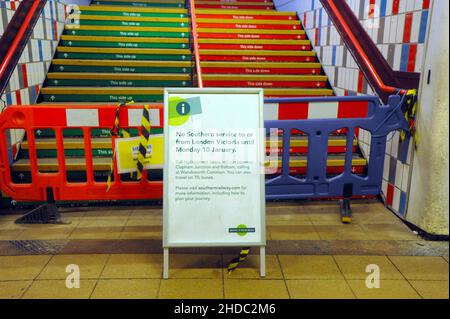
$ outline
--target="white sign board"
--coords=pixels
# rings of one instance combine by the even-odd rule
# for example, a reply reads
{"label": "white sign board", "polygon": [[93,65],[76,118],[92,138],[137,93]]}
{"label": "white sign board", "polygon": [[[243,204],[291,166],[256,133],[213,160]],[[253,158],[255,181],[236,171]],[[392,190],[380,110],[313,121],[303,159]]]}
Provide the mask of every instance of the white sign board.
{"label": "white sign board", "polygon": [[265,226],[264,151],[263,91],[259,89],[184,89],[174,88],[165,90],[164,137],[164,247],[239,246],[265,246],[266,242]]}

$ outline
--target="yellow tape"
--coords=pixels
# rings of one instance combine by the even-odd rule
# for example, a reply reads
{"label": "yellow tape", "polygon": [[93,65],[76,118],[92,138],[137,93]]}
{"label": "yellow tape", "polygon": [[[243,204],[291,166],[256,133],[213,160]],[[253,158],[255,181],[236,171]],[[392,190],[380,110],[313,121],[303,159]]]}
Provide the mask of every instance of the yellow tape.
{"label": "yellow tape", "polygon": [[150,120],[150,109],[148,105],[144,105],[142,117],[142,122],[140,140],[139,148],[137,158],[137,178],[139,181],[142,177],[143,171],[146,163],[145,159],[152,154],[147,154],[150,134],[151,127]]}
{"label": "yellow tape", "polygon": [[[121,107],[134,103],[134,101],[130,101],[126,103],[123,102],[119,104],[118,105],[116,111],[113,128],[109,131],[112,136],[121,137],[130,137],[130,133],[127,130],[120,128],[120,113]],[[114,171],[114,159],[116,154],[116,150],[114,148],[114,150],[110,165],[110,171],[108,175],[107,184],[107,188],[106,192],[108,192],[109,191],[112,184],[112,178]]]}
{"label": "yellow tape", "polygon": [[239,256],[233,259],[232,260],[229,265],[227,269],[229,274],[231,274],[240,264],[246,260],[248,255],[250,251],[250,248],[248,247],[241,249]]}

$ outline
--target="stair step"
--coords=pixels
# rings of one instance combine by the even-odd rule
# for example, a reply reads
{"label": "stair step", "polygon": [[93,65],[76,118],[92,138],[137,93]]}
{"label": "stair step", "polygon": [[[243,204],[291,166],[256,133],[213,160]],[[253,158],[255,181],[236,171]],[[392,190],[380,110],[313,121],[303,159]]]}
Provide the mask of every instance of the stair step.
{"label": "stair step", "polygon": [[327,76],[317,75],[271,75],[269,79],[266,75],[240,74],[239,75],[235,74],[227,75],[229,74],[203,74],[203,80],[205,85],[213,87],[262,87],[266,88],[273,87],[292,87],[315,88],[322,88],[326,86],[327,82]]}
{"label": "stair step", "polygon": [[181,87],[192,86],[192,83],[190,74],[156,74],[152,73],[146,74],[122,73],[72,73],[59,72],[55,73],[48,73],[47,78],[45,82],[47,86],[108,86],[131,87],[148,87],[154,86]]}
{"label": "stair step", "polygon": [[187,10],[185,9],[163,8],[146,8],[115,6],[78,6],[74,7],[72,13],[80,13],[83,15],[99,15],[113,17],[117,16],[120,17],[159,17],[180,18],[184,18],[188,17]]}
{"label": "stair step", "polygon": [[294,37],[298,39],[302,36],[306,35],[304,30],[288,30],[266,29],[243,29],[221,28],[203,28],[199,27],[196,31],[200,34],[228,34],[232,33],[243,34],[256,34],[263,35],[261,34],[280,35],[289,35]]}
{"label": "stair step", "polygon": [[92,0],[91,5],[114,6],[121,6],[144,7],[169,7],[184,8],[184,1],[176,0],[144,0],[134,1],[114,0]]}
{"label": "stair step", "polygon": [[316,58],[315,52],[311,51],[286,51],[280,50],[276,51],[270,50],[200,50],[200,61],[255,61],[260,62],[264,61],[273,62],[313,62]]}
{"label": "stair step", "polygon": [[235,62],[231,63],[227,62],[215,62],[205,61],[201,63],[202,73],[207,74],[217,74],[221,73],[226,74],[320,74],[321,70],[321,63],[304,63],[276,62],[268,62],[262,63],[254,62],[250,64],[246,62]]}
{"label": "stair step", "polygon": [[230,44],[226,43],[222,44],[200,44],[199,47],[201,49],[205,49],[210,50],[214,49],[223,50],[271,50],[275,51],[282,50],[289,50],[310,51],[311,49],[310,40],[301,40],[301,44],[290,45],[282,44],[284,45],[276,44]]}
{"label": "stair step", "polygon": [[193,64],[192,62],[175,61],[137,61],[115,60],[86,60],[54,59],[50,68],[50,72],[81,72],[114,73],[149,73],[153,72],[158,73],[186,73],[190,74],[192,70]]}
{"label": "stair step", "polygon": [[144,102],[163,102],[164,89],[159,87],[78,87],[45,87],[40,90],[44,101],[53,102],[114,102],[114,103],[127,101]]}
{"label": "stair step", "polygon": [[162,61],[167,60],[188,61],[192,61],[192,54],[190,50],[186,49],[150,49],[120,48],[113,48],[69,47],[57,47],[56,59],[92,59],[97,60],[102,59],[115,60],[119,59],[120,60],[126,59],[127,60],[155,60]]}
{"label": "stair step", "polygon": [[[264,29],[289,30],[303,30],[299,21],[291,20],[272,20],[274,21],[266,20],[256,20],[246,21],[234,19],[233,20],[219,19],[198,19],[197,24],[198,28],[218,28],[247,29],[255,29],[259,30]],[[284,23],[264,23],[264,21],[277,22],[286,22]],[[204,21],[214,21],[212,22],[202,22]],[[260,23],[254,23],[258,21]]]}
{"label": "stair step", "polygon": [[[63,129],[63,137],[70,137],[83,138],[83,131],[80,129],[73,128]],[[95,138],[96,137],[111,137],[110,129],[105,128],[101,128],[97,129],[93,128],[95,129],[91,129],[91,137]],[[55,132],[51,129],[38,129],[34,131],[37,138],[51,138],[55,137]],[[163,128],[151,128],[151,134],[159,134],[163,132]],[[129,133],[133,136],[138,136],[138,130],[133,128],[128,129]],[[48,101],[45,105],[49,105]],[[79,103],[76,105],[80,105]]]}
{"label": "stair step", "polygon": [[190,28],[181,28],[175,27],[171,28],[165,27],[134,27],[112,26],[81,26],[70,24],[65,25],[64,34],[77,35],[104,36],[135,37],[168,37],[185,38],[189,37]]}
{"label": "stair step", "polygon": [[184,27],[189,26],[189,18],[175,18],[153,17],[116,17],[97,15],[82,15],[74,14],[67,17],[72,25],[81,25],[85,26],[87,25],[110,26],[119,26],[142,27]]}
{"label": "stair step", "polygon": [[245,3],[241,2],[237,3],[229,2],[220,3],[204,1],[195,1],[195,7],[197,8],[210,9],[229,9],[236,10],[241,9],[246,10],[244,9],[263,10],[273,10],[273,4],[265,4]]}
{"label": "stair step", "polygon": [[[57,172],[59,167],[57,158],[41,158],[38,162],[38,170],[41,172]],[[69,158],[66,158],[66,171],[86,171],[86,161],[84,157],[78,158],[73,157]],[[110,171],[111,157],[92,157],[94,171]],[[345,163],[345,157],[341,155],[329,155],[327,162],[327,168],[342,168]],[[289,163],[290,168],[307,168],[307,156],[291,156]],[[12,167],[14,172],[26,172],[30,170],[30,163],[29,159],[20,159],[14,163]],[[367,162],[365,159],[355,154],[352,160],[352,166],[365,166]],[[266,165],[270,164],[273,167],[281,167],[281,160],[266,159]]]}

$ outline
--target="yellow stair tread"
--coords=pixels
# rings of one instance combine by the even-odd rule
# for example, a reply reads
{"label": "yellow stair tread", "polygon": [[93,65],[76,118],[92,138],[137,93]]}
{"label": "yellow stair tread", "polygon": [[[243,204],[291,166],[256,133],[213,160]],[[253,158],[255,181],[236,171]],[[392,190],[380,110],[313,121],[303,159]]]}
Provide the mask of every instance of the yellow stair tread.
{"label": "yellow stair tread", "polygon": [[168,32],[184,32],[188,33],[190,31],[190,27],[147,27],[125,26],[112,26],[90,25],[65,24],[65,30],[81,30],[104,31],[121,31],[125,32],[140,31]]}
{"label": "yellow stair tread", "polygon": [[202,67],[209,67],[232,68],[247,68],[251,69],[262,68],[320,68],[322,64],[313,62],[253,62],[250,63],[246,62],[235,62],[229,63],[231,62],[202,61],[201,64]]}
{"label": "yellow stair tread", "polygon": [[161,17],[148,17],[126,16],[116,16],[94,15],[72,14],[67,17],[70,19],[78,20],[111,21],[137,21],[160,22],[180,22],[189,23],[191,19],[187,18]]}
{"label": "yellow stair tread", "polygon": [[299,25],[300,27],[300,21],[298,20],[274,20],[252,19],[224,19],[216,18],[218,19],[212,18],[198,18],[196,23],[225,24],[254,24],[254,25],[258,24],[267,25]]}
{"label": "yellow stair tread", "polygon": [[[85,158],[66,157],[65,162],[67,171],[84,171],[86,168],[86,162]],[[38,167],[39,171],[58,171],[59,166],[57,158],[40,158],[38,161]],[[111,157],[93,157],[93,168],[97,171],[109,171],[111,162]],[[301,168],[307,166],[307,156],[291,156],[290,159],[289,166],[293,168]],[[332,167],[340,167],[344,166],[345,160],[344,156],[338,155],[329,155],[327,162],[327,166]],[[30,163],[29,159],[21,159],[13,163],[13,171],[30,171]],[[367,161],[363,158],[356,156],[354,156],[352,160],[352,166],[361,166],[366,165]],[[268,159],[265,161],[266,165],[272,164],[272,166],[279,167],[281,166],[281,159]]]}
{"label": "yellow stair tread", "polygon": [[162,49],[140,48],[105,48],[99,47],[101,48],[93,47],[69,47],[61,46],[57,47],[57,51],[61,52],[84,53],[103,53],[107,54],[110,53],[141,54],[172,54],[191,55],[191,51],[188,49]]}
{"label": "yellow stair tread", "polygon": [[[91,144],[93,149],[101,148],[106,149],[110,149],[112,146],[112,142],[111,138],[105,137],[92,137],[91,140]],[[36,149],[40,150],[49,149],[56,149],[56,140],[52,138],[36,138],[35,141]],[[72,138],[64,137],[64,149],[84,149],[84,138]],[[28,149],[28,142],[24,141],[21,145],[21,149]]]}
{"label": "yellow stair tread", "polygon": [[200,44],[205,44],[209,43],[216,44],[216,43],[221,44],[243,44],[247,45],[252,44],[264,44],[287,45],[309,45],[311,40],[301,40],[299,39],[295,40],[279,39],[281,40],[275,39],[237,39],[229,38],[231,39],[211,38],[200,38],[199,41]]}
{"label": "yellow stair tread", "polygon": [[285,11],[287,12],[273,10],[259,9],[243,9],[239,10],[229,9],[219,9],[221,10],[214,9],[210,9],[196,8],[196,14],[201,14],[224,15],[233,15],[237,16],[248,15],[261,15],[284,16],[296,16],[296,12],[291,12]]}
{"label": "yellow stair tread", "polygon": [[227,34],[231,33],[246,34],[291,34],[304,35],[306,31],[302,30],[298,30],[280,29],[234,29],[214,28],[197,28],[197,32],[200,33],[223,33]]}
{"label": "yellow stair tread", "polygon": [[120,94],[127,95],[135,93],[136,94],[163,94],[165,88],[155,87],[70,87],[45,87],[40,90],[44,94],[80,94],[87,95],[110,94]]}
{"label": "yellow stair tread", "polygon": [[296,88],[292,89],[286,88],[276,89],[270,88],[268,89],[264,89],[264,93],[267,97],[268,95],[272,96],[279,95],[293,96],[300,95],[321,96],[331,96],[334,94],[333,90],[329,89],[316,89],[318,88],[312,89],[300,89]]}
{"label": "yellow stair tread", "polygon": [[271,2],[247,2],[241,1],[243,2],[230,1],[220,2],[216,1],[200,0],[196,0],[195,3],[196,4],[202,4],[221,5],[228,5],[251,6],[260,5],[273,6],[275,5]]}
{"label": "yellow stair tread", "polygon": [[202,76],[204,80],[261,80],[269,82],[272,81],[326,81],[328,76],[322,75],[278,75],[272,74],[268,77],[267,74],[203,74]]}
{"label": "yellow stair tread", "polygon": [[[112,141],[111,138],[105,137],[93,137],[91,140],[92,149],[111,149],[112,145]],[[56,149],[56,140],[53,138],[36,138],[35,141],[36,149],[43,150]],[[84,149],[84,138],[72,138],[64,137],[64,149]],[[290,147],[308,147],[308,140],[307,136],[291,136]],[[346,136],[330,136],[328,144],[330,146],[346,146]],[[281,147],[283,144],[283,140],[281,139],[270,140],[266,140],[266,147]],[[21,143],[21,148],[25,150],[29,148],[27,140]],[[355,138],[353,145],[357,146],[357,141]]]}
{"label": "yellow stair tread", "polygon": [[48,73],[47,78],[50,79],[78,79],[109,80],[190,80],[190,74],[156,73],[99,73],[77,72],[57,72],[55,73]]}
{"label": "yellow stair tread", "polygon": [[147,7],[125,6],[117,6],[97,5],[92,6],[77,6],[73,7],[82,11],[96,11],[105,12],[103,11],[112,12],[137,12],[158,13],[172,13],[187,14],[187,9],[183,8],[178,8],[156,7]]}
{"label": "yellow stair tread", "polygon": [[[204,54],[205,55],[234,55],[257,56],[315,56],[316,53],[313,51],[307,51],[285,50],[221,50],[199,49],[200,55]],[[248,64],[249,68],[252,64]]]}
{"label": "yellow stair tread", "polygon": [[188,61],[143,61],[121,60],[95,60],[73,59],[54,59],[51,63],[58,65],[65,65],[88,66],[119,66],[150,67],[192,67],[194,62]]}

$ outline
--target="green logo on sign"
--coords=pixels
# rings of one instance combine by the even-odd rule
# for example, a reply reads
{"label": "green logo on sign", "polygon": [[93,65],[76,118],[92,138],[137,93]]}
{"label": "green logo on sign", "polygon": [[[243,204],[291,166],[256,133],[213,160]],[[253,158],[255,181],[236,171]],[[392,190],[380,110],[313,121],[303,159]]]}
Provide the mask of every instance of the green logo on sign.
{"label": "green logo on sign", "polygon": [[248,228],[245,224],[241,224],[234,228],[229,228],[229,233],[235,233],[240,236],[242,236],[242,237],[247,235],[247,233],[253,233],[255,232],[255,228]]}

